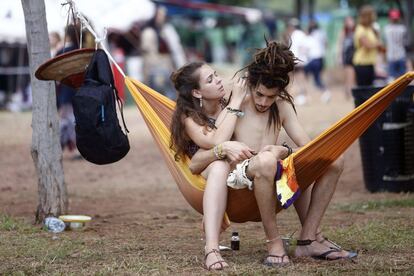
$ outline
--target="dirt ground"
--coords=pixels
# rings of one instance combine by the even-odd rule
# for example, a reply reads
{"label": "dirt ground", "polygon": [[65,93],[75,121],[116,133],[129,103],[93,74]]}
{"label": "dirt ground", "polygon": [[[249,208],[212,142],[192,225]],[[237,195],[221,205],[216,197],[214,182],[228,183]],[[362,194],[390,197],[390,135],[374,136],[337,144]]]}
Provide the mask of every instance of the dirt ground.
{"label": "dirt ground", "polygon": [[[201,216],[191,209],[180,193],[161,156],[136,106],[130,106],[125,110],[126,120],[130,133],[131,150],[124,159],[112,165],[98,166],[83,160],[72,160],[66,152],[63,156],[63,163],[69,198],[69,214],[83,214],[92,216],[93,220],[84,232],[69,233],[63,234],[74,238],[83,235],[87,243],[100,238],[104,244],[101,251],[112,255],[114,259],[107,257],[98,262],[88,261],[89,268],[85,274],[93,273],[100,270],[102,262],[118,262],[117,255],[127,260],[142,257],[139,262],[150,264],[156,259],[158,263],[165,263],[166,268],[148,267],[140,272],[135,270],[116,270],[121,273],[180,274],[197,274],[203,272]],[[37,203],[37,179],[30,154],[31,134],[31,113],[12,113],[0,112],[0,122],[2,129],[0,133],[0,168],[1,172],[0,189],[0,213],[23,219],[28,222],[33,222]],[[323,225],[326,232],[330,233],[351,227],[355,223],[367,224],[372,219],[385,219],[393,217],[393,213],[375,212],[365,217],[363,213],[342,211],[334,206],[371,200],[399,199],[408,195],[384,193],[371,194],[365,190],[362,175],[361,160],[357,141],[345,153],[345,169],[340,179],[333,201]],[[320,102],[318,93],[312,93],[312,101],[307,105],[298,107],[298,116],[309,134],[314,137],[353,109],[353,101],[345,99],[339,88],[333,91],[333,99],[328,105]],[[223,233],[222,243],[228,246],[231,230],[240,231],[242,251],[236,253],[253,263],[252,270],[241,270],[245,272],[260,273],[254,268],[260,266],[258,258],[265,254],[264,248],[264,236],[259,223],[232,224],[230,231]],[[298,221],[292,210],[280,214],[280,224],[281,231],[285,236],[298,228]],[[370,271],[367,267],[384,261],[372,251],[364,256],[370,260],[362,263],[361,267],[351,262],[346,271]],[[407,251],[398,256],[406,260],[398,268],[407,272],[412,270],[413,255]],[[352,237],[346,236],[341,240],[347,246],[364,252],[360,245],[352,242]],[[316,264],[308,260],[304,261],[310,268],[307,273],[325,274]],[[397,210],[412,219],[413,208]],[[394,267],[390,259],[382,271],[388,271]],[[3,272],[12,270],[12,262],[6,262]],[[240,265],[240,259],[231,254],[230,261]],[[67,269],[60,272],[75,271],[70,263],[65,263]],[[248,248],[254,250],[254,259],[249,257]],[[230,273],[238,274],[237,268]]]}

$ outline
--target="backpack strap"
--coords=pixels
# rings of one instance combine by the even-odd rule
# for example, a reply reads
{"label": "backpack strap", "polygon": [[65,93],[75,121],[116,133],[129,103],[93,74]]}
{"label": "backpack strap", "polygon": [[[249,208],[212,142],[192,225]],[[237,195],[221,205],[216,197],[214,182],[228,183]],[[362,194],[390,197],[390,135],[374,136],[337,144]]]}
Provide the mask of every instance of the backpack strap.
{"label": "backpack strap", "polygon": [[115,86],[112,87],[115,93],[116,103],[117,101],[118,107],[120,111],[121,116],[124,128],[127,134],[128,132],[129,134],[129,130],[127,128],[124,117],[123,112],[123,104],[120,98],[119,97],[118,92]]}

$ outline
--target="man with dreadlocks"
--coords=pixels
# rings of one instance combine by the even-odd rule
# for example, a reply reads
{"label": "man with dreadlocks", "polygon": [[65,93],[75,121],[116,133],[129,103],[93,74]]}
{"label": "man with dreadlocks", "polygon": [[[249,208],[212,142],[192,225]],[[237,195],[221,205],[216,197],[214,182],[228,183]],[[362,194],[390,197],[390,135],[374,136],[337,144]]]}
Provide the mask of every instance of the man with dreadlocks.
{"label": "man with dreadlocks", "polygon": [[[251,63],[240,71],[246,70],[246,83],[248,92],[238,111],[228,107],[228,112],[234,114],[239,117],[235,126],[232,140],[243,143],[255,151],[256,155],[238,164],[227,180],[228,186],[238,189],[247,187],[253,189],[260,212],[267,240],[268,254],[263,264],[271,266],[279,266],[289,264],[290,260],[283,248],[283,244],[277,229],[275,210],[276,202],[274,178],[278,175],[278,158],[284,158],[292,152],[291,148],[285,144],[288,150],[276,145],[282,126],[287,134],[298,147],[306,145],[310,140],[297,118],[292,96],[288,93],[286,89],[290,81],[290,75],[293,71],[297,60],[288,47],[280,43],[273,41],[267,43],[267,47],[256,52]],[[319,259],[332,260],[356,257],[356,253],[344,250],[334,243],[323,237],[319,227],[323,216],[335,190],[337,182],[343,168],[343,159],[341,158],[330,166],[329,170],[302,194],[294,203],[296,209],[302,225],[295,253],[296,257],[307,256]],[[214,149],[206,151],[200,150],[193,156],[190,167],[193,173],[198,173],[214,160]],[[235,146],[233,153],[237,150]]]}

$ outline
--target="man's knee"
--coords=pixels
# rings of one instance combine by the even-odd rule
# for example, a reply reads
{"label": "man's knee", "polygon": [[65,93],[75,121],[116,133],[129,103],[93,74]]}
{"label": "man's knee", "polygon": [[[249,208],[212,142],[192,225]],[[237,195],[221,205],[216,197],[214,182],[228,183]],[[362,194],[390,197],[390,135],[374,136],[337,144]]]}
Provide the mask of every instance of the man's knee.
{"label": "man's knee", "polygon": [[277,164],[278,161],[275,155],[269,151],[264,151],[266,152],[261,152],[257,155],[250,161],[249,168],[251,168],[251,170],[249,174],[253,175],[255,177],[259,177],[274,178],[275,174],[276,174]]}

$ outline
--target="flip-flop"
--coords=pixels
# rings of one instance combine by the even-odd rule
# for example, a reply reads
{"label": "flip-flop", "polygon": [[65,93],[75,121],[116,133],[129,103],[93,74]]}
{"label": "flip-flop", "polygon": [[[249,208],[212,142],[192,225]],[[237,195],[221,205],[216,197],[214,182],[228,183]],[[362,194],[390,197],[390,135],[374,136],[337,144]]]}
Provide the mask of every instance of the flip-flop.
{"label": "flip-flop", "polygon": [[322,239],[323,239],[321,243],[325,241],[326,241],[333,245],[328,248],[334,249],[347,251],[348,253],[349,254],[345,257],[342,258],[350,259],[354,258],[358,256],[358,253],[350,250],[344,249],[340,246],[326,237],[322,235]]}
{"label": "flip-flop", "polygon": [[[357,253],[353,252],[351,252],[346,256],[340,256],[333,258],[328,258],[329,254],[336,252],[339,252],[343,249],[339,249],[330,247],[330,250],[328,250],[325,252],[319,255],[309,256],[311,257],[318,260],[325,260],[330,261],[342,259],[349,259],[353,258],[357,256]],[[316,241],[317,240],[297,240],[297,246],[307,246]]]}
{"label": "flip-flop", "polygon": [[[289,257],[285,254],[281,255],[282,256],[276,255],[268,254],[270,255],[267,255],[263,262],[264,265],[270,267],[276,268],[285,267],[291,265],[291,261],[289,259],[289,262],[283,262],[284,257]],[[281,259],[281,262],[271,262],[267,259],[270,257],[279,258]]]}

